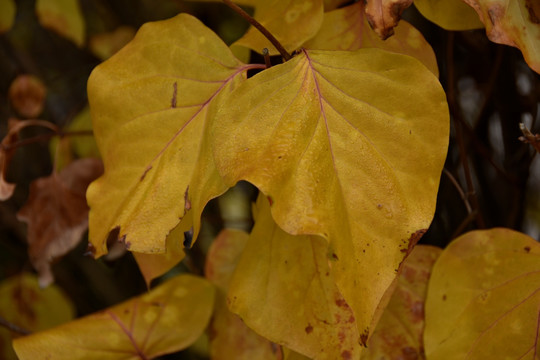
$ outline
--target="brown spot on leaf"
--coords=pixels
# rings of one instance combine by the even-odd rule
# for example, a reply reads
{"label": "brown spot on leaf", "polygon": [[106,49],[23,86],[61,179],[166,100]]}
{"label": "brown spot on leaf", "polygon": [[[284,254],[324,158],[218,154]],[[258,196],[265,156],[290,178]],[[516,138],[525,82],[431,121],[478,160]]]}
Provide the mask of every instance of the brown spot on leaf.
{"label": "brown spot on leaf", "polygon": [[269,202],[270,206],[272,206],[274,202],[272,198],[273,197],[267,196],[267,198]]}
{"label": "brown spot on leaf", "polygon": [[424,317],[424,303],[421,301],[417,301],[412,304],[411,308],[411,312],[413,316],[413,322],[418,322],[423,321]]}
{"label": "brown spot on leaf", "polygon": [[313,331],[313,327],[312,325],[308,323],[308,325],[305,329],[305,331],[308,335],[309,334]]}
{"label": "brown spot on leaf", "polygon": [[527,247],[524,247],[524,251],[527,253],[529,253],[531,249],[529,246],[525,246]]}
{"label": "brown spot on leaf", "polygon": [[173,87],[173,93],[171,101],[171,108],[176,108],[177,106],[177,82],[174,82]]}
{"label": "brown spot on leaf", "polygon": [[352,355],[350,351],[346,350],[344,350],[341,354],[341,358],[345,360],[349,360],[352,359]]}
{"label": "brown spot on leaf", "polygon": [[526,0],[525,2],[525,6],[529,14],[529,19],[532,23],[536,24],[540,24],[540,2],[537,0]]}
{"label": "brown spot on leaf", "polygon": [[360,345],[367,348],[367,343],[369,336],[369,328],[365,328],[361,335],[360,336]]}
{"label": "brown spot on leaf", "polygon": [[407,347],[402,348],[403,360],[415,360],[419,359],[419,355],[417,350],[415,348],[407,346]]}
{"label": "brown spot on leaf", "polygon": [[185,203],[184,208],[184,214],[191,209],[191,202],[189,198],[189,185],[188,185],[184,194],[184,199]]}
{"label": "brown spot on leaf", "polygon": [[338,260],[339,260],[338,256],[334,253],[332,253],[332,258],[337,261]]}
{"label": "brown spot on leaf", "polygon": [[338,307],[345,308],[347,308],[348,310],[349,307],[345,300],[343,299],[337,299],[336,298],[335,303]]}
{"label": "brown spot on leaf", "polygon": [[444,301],[446,301],[447,297],[446,294],[443,294],[442,299]]}

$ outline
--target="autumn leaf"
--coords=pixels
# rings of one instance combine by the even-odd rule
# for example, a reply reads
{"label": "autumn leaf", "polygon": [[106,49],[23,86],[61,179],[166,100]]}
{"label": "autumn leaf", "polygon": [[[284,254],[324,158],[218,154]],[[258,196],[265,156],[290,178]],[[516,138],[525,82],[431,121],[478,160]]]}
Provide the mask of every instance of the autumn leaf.
{"label": "autumn leaf", "polygon": [[171,19],[143,25],[132,42],[93,71],[88,82],[88,92],[94,131],[105,166],[105,174],[90,186],[87,194],[90,207],[90,240],[96,248],[96,257],[107,253],[106,242],[108,232],[120,226],[120,237],[131,251],[153,253],[165,252],[167,235],[184,218],[193,223],[195,239],[200,228],[200,214],[208,201],[224,192],[227,188],[214,166],[209,138],[206,134],[221,100],[222,94],[230,91],[246,78],[246,71],[263,65],[244,65],[237,60],[226,45],[197,19],[187,14],[181,14]]}
{"label": "autumn leaf", "polygon": [[77,245],[88,226],[88,207],[86,203],[85,193],[89,183],[101,175],[103,169],[100,159],[87,158],[75,161],[63,169],[60,173],[36,180],[31,184],[29,197],[27,202],[17,215],[18,219],[28,224],[28,250],[30,261],[39,274],[40,286],[45,287],[55,281],[51,268],[51,263],[66,254]]}
{"label": "autumn leaf", "polygon": [[14,0],[3,0],[0,4],[0,34],[9,31],[12,27],[15,20],[16,10],[16,5]]}
{"label": "autumn leaf", "polygon": [[347,0],[324,0],[323,2],[324,4],[324,8],[325,12],[337,9],[338,8],[345,4],[349,3],[349,1]]}
{"label": "autumn leaf", "polygon": [[286,233],[276,225],[270,214],[269,199],[260,195],[254,213],[256,219],[254,228],[239,261],[229,286],[228,303],[230,310],[239,315],[246,324],[258,333],[272,341],[314,359],[357,359],[361,350],[359,343],[360,337],[352,310],[342,296],[337,287],[327,259],[327,245],[323,238],[315,236],[294,236]]}
{"label": "autumn leaf", "polygon": [[490,230],[470,232],[453,241],[444,251],[434,266],[429,285],[426,303],[426,324],[424,338],[427,360],[464,359],[478,360],[489,359],[537,359],[540,352],[539,330],[540,318],[540,244],[528,236],[509,229],[498,228]]}
{"label": "autumn leaf", "polygon": [[368,343],[367,349],[362,353],[361,360],[398,359],[423,359],[424,306],[427,290],[428,281],[430,277],[432,267],[442,250],[434,246],[419,245],[414,248],[409,256],[404,261],[397,285],[387,306]]}
{"label": "autumn leaf", "polygon": [[[258,1],[255,7],[255,13],[254,18],[260,22],[282,45],[288,52],[292,52],[300,47],[303,43],[311,38],[316,34],[320,27],[323,19],[323,0],[270,0]],[[261,53],[264,48],[268,48],[270,55],[278,55],[279,53],[266,37],[264,37],[257,28],[251,27],[244,36],[233,44],[247,47],[257,52]]]}
{"label": "autumn leaf", "polygon": [[475,11],[462,0],[415,0],[414,5],[423,16],[446,30],[457,31],[469,30],[483,28],[483,24],[479,19]]}
{"label": "autumn leaf", "polygon": [[490,40],[497,43],[513,46],[519,48],[530,68],[540,74],[540,3],[535,0],[463,0],[476,10],[480,19],[485,25],[487,35]]}
{"label": "autumn leaf", "polygon": [[121,26],[111,32],[96,34],[89,39],[89,49],[93,54],[102,60],[105,60],[109,58],[113,55],[130,41],[132,40],[136,32],[134,28],[127,26]]}
{"label": "autumn leaf", "polygon": [[280,227],[291,234],[308,234],[319,235],[329,240],[329,259],[339,289],[353,310],[361,334],[372,328],[373,313],[386,289],[391,283],[412,239],[418,238],[429,225],[434,212],[438,183],[448,144],[448,112],[444,94],[436,78],[419,62],[413,58],[376,49],[362,49],[352,52],[305,50],[288,62],[275,66],[252,77],[234,91],[218,114],[222,119],[214,124],[215,158],[221,174],[230,186],[240,180],[249,181],[272,199],[272,215]]}
{"label": "autumn leaf", "polygon": [[322,25],[316,36],[304,44],[305,48],[316,50],[347,50],[351,51],[363,48],[378,48],[414,57],[420,61],[438,77],[438,67],[434,52],[421,33],[408,23],[401,20],[395,29],[395,35],[383,41],[374,33],[366,19],[364,12],[366,6],[361,2],[357,2],[346,7],[325,13]]}
{"label": "autumn leaf", "polygon": [[380,38],[384,40],[393,35],[394,33],[394,29],[400,20],[402,12],[412,4],[414,0],[367,0],[365,8],[367,19],[373,30],[378,34]]}
{"label": "autumn leaf", "polygon": [[244,249],[249,237],[247,233],[238,230],[224,229],[217,237],[210,248],[207,256],[205,268],[205,275],[218,289],[216,295],[216,302],[213,317],[210,326],[210,357],[214,360],[244,359],[248,360],[255,359],[281,359],[281,353],[279,346],[262,337],[249,328],[239,317],[228,310],[226,302],[226,296],[231,278],[233,274],[240,256]]}
{"label": "autumn leaf", "polygon": [[78,46],[82,46],[85,40],[85,24],[78,0],[36,0],[35,11],[41,25],[46,28],[50,29],[62,36],[72,41]]}
{"label": "autumn leaf", "polygon": [[190,275],[180,275],[157,287],[148,293],[107,309],[46,331],[19,338],[14,341],[14,349],[21,360],[29,360],[53,358],[57,360],[70,359],[151,359],[161,355],[181,350],[192,344],[203,332],[210,318],[214,299],[214,289],[206,280]]}
{"label": "autumn leaf", "polygon": [[13,107],[22,117],[31,118],[37,117],[42,113],[47,89],[41,80],[32,75],[18,75],[10,85],[8,92],[8,96]]}
{"label": "autumn leaf", "polygon": [[[0,317],[25,330],[31,332],[44,330],[69,321],[74,317],[75,311],[74,307],[69,298],[57,287],[53,285],[45,289],[39,287],[37,278],[33,275],[29,273],[21,273],[20,275],[14,276],[4,280],[0,283]],[[12,348],[11,343],[12,338],[21,335],[10,332],[5,327],[0,327],[0,357],[5,360],[16,360],[17,358]]]}

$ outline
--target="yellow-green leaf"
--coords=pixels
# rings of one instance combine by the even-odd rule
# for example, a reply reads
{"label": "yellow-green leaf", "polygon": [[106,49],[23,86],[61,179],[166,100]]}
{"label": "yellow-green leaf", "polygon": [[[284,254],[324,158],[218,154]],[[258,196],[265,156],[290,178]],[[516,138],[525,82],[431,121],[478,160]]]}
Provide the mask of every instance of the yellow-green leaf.
{"label": "yellow-green leaf", "polygon": [[244,249],[249,237],[247,233],[236,230],[224,229],[217,237],[210,248],[207,257],[205,269],[205,274],[208,279],[217,286],[216,303],[210,329],[210,351],[211,359],[215,360],[244,359],[248,360],[255,359],[281,359],[280,355],[279,346],[262,337],[249,328],[239,317],[228,310],[226,302],[226,294],[228,290],[230,281],[236,267],[238,260]]}
{"label": "yellow-green leaf", "polygon": [[105,254],[107,233],[120,226],[120,236],[131,251],[152,253],[165,252],[166,235],[186,216],[193,225],[195,239],[200,228],[200,215],[206,203],[227,189],[214,166],[207,129],[215,116],[215,109],[223,93],[229,93],[239,82],[244,81],[246,70],[265,65],[244,65],[235,58],[229,49],[214,33],[195,18],[185,13],[171,19],[143,25],[132,42],[94,70],[88,82],[88,92],[94,131],[105,166],[105,175],[90,185],[87,195],[90,208],[90,240],[96,248],[96,257]]}
{"label": "yellow-green leaf", "polygon": [[[40,288],[36,276],[28,273],[23,273],[5,280],[0,285],[0,316],[18,327],[28,331],[38,331],[53,327],[62,323],[69,321],[74,317],[75,311],[71,302],[61,290],[56,285],[52,285],[44,289]],[[0,358],[7,360],[17,359],[11,344],[12,338],[21,335],[8,331],[5,327],[0,327]]]}
{"label": "yellow-green leaf", "polygon": [[404,21],[400,21],[395,29],[395,35],[385,40],[381,40],[371,28],[365,17],[365,6],[363,2],[358,2],[349,6],[336,10],[325,13],[322,25],[319,31],[315,37],[304,44],[305,48],[317,50],[356,50],[362,48],[378,48],[415,57],[419,60],[438,77],[438,68],[435,55],[431,47],[424,38],[422,34],[411,25]]}
{"label": "yellow-green leaf", "polygon": [[315,236],[294,236],[286,233],[276,225],[270,214],[269,199],[260,195],[255,210],[255,226],[239,261],[230,284],[228,296],[229,309],[240,316],[247,325],[263,336],[275,342],[314,359],[357,359],[361,350],[359,343],[360,337],[352,311],[338,290],[327,259],[327,244],[322,238]]}
{"label": "yellow-green leaf", "polygon": [[464,359],[476,360],[495,359],[519,359],[536,360],[540,353],[540,244],[528,236],[509,229],[500,228],[491,230],[470,232],[453,241],[444,251],[434,266],[429,284],[426,306],[426,324],[424,338],[427,360]]}
{"label": "yellow-green leaf", "polygon": [[93,54],[102,60],[105,60],[109,58],[113,55],[130,41],[132,40],[136,32],[134,28],[127,26],[121,26],[111,32],[98,34],[91,37],[89,43],[89,49]]}
{"label": "yellow-green leaf", "polygon": [[[291,52],[299,48],[304,42],[308,40],[316,34],[320,27],[323,19],[323,0],[265,0],[257,3],[254,17],[282,44],[287,51]],[[271,55],[280,54],[269,41],[256,28],[251,27],[245,35],[233,44],[244,46],[260,53],[264,48],[268,48]]]}
{"label": "yellow-green leaf", "polygon": [[6,32],[11,29],[15,20],[16,10],[16,5],[14,0],[4,0],[0,2],[0,33]]}
{"label": "yellow-green leaf", "polygon": [[84,317],[49,330],[16,339],[14,343],[15,351],[21,360],[53,359],[57,360],[86,359],[149,359],[186,348],[194,342],[203,332],[211,315],[214,299],[214,287],[204,279],[188,275],[181,275],[163,284],[146,294],[100,312]]}
{"label": "yellow-green leaf", "polygon": [[537,0],[463,0],[476,10],[480,19],[485,25],[487,35],[491,41],[516,47],[520,49],[526,61],[531,68],[538,73],[540,73],[540,2]]}
{"label": "yellow-green leaf", "polygon": [[273,199],[272,214],[279,227],[292,234],[310,234],[319,235],[329,240],[329,259],[339,288],[354,312],[361,334],[372,329],[373,311],[378,305],[386,289],[393,280],[411,240],[416,239],[430,224],[434,211],[439,179],[448,146],[449,121],[445,95],[435,76],[418,61],[410,57],[375,49],[363,49],[351,52],[306,50],[289,61],[259,73],[238,87],[227,100],[228,106],[221,109],[219,122],[215,122],[213,134],[219,145],[215,147],[214,155],[222,176],[231,185],[240,180],[248,180]]}
{"label": "yellow-green leaf", "polygon": [[83,16],[79,4],[79,0],[36,0],[35,10],[39,21],[42,26],[50,29],[62,36],[69,39],[79,46],[82,46],[85,40],[85,25]]}
{"label": "yellow-green leaf", "polygon": [[368,343],[368,347],[362,354],[361,360],[398,359],[423,359],[424,306],[428,282],[433,264],[443,250],[432,246],[420,245],[415,247],[411,253],[404,261],[397,285],[387,306]]}
{"label": "yellow-green leaf", "polygon": [[462,0],[415,0],[414,5],[424,17],[447,30],[458,31],[468,30],[482,28],[483,24],[480,20],[474,9],[469,6]]}
{"label": "yellow-green leaf", "polygon": [[366,2],[366,15],[369,23],[373,29],[379,36],[380,38],[384,40],[394,34],[394,28],[398,23],[401,17],[402,12],[412,4],[414,0],[370,0]]}

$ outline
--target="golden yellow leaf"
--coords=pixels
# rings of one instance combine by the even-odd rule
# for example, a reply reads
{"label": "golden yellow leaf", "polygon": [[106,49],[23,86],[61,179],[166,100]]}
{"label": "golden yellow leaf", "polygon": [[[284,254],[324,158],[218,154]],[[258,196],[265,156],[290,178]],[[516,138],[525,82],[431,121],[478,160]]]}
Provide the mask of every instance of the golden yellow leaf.
{"label": "golden yellow leaf", "polygon": [[516,47],[520,49],[526,61],[531,68],[538,73],[540,73],[540,3],[536,0],[463,0],[476,10],[480,19],[485,25],[487,36],[491,41]]}
{"label": "golden yellow leaf", "polygon": [[79,46],[82,46],[85,41],[85,24],[78,0],[36,0],[35,10],[39,21],[42,26],[50,29],[62,36],[69,39]]}
{"label": "golden yellow leaf", "polygon": [[247,70],[265,65],[245,65],[239,62],[223,42],[197,19],[187,14],[181,14],[171,19],[143,25],[132,42],[94,70],[87,84],[94,131],[105,166],[105,175],[90,185],[87,195],[90,208],[90,240],[96,249],[96,257],[105,254],[107,233],[120,226],[120,236],[131,251],[153,253],[165,252],[167,234],[185,217],[193,223],[195,239],[200,228],[200,215],[206,203],[227,189],[214,166],[209,138],[206,134],[223,93],[227,93],[245,79]]}
{"label": "golden yellow leaf", "polygon": [[424,306],[428,282],[433,264],[443,250],[434,246],[419,245],[414,248],[403,264],[397,285],[387,306],[368,343],[368,347],[362,354],[361,360],[398,359],[423,359]]}
{"label": "golden yellow leaf", "polygon": [[420,61],[438,77],[438,68],[434,52],[421,33],[408,23],[401,20],[395,29],[395,35],[385,40],[381,40],[371,28],[365,17],[365,5],[361,1],[346,7],[325,13],[322,25],[316,36],[304,44],[305,48],[317,50],[356,50],[362,48],[378,48],[415,57]]}
{"label": "golden yellow leaf", "polygon": [[234,359],[238,360],[265,359],[281,359],[279,346],[262,337],[249,328],[239,317],[228,310],[226,302],[226,294],[228,290],[230,281],[239,258],[250,236],[242,231],[225,229],[218,236],[212,244],[208,253],[205,268],[205,275],[218,288],[213,318],[210,327],[210,351],[211,359],[216,360],[221,359],[225,360]]}
{"label": "golden yellow leaf", "polygon": [[[75,310],[71,302],[61,290],[55,285],[50,286],[45,289],[40,288],[36,276],[29,273],[24,273],[7,279],[0,283],[0,316],[8,321],[21,328],[30,331],[37,331],[44,330],[71,320],[74,316]],[[10,332],[5,327],[0,327],[0,358],[7,360],[17,359],[10,342],[13,338],[21,335]]]}
{"label": "golden yellow leaf", "polygon": [[188,347],[202,334],[210,318],[214,300],[214,287],[204,279],[189,275],[181,275],[157,287],[148,293],[97,313],[73,321],[49,330],[16,339],[13,344],[16,352],[21,360],[52,359],[58,360],[85,359],[149,359]]}
{"label": "golden yellow leaf", "polygon": [[[320,27],[323,19],[323,0],[265,0],[258,3],[255,7],[255,19],[259,21],[284,47],[287,51],[292,52],[300,47],[304,42],[308,40],[316,34]],[[257,52],[261,53],[264,48],[268,48],[270,55],[280,54],[269,41],[255,27],[250,27],[247,33],[233,44],[247,47]]]}
{"label": "golden yellow leaf", "polygon": [[394,34],[394,28],[398,23],[401,17],[402,12],[412,4],[414,0],[367,0],[366,5],[366,15],[369,23],[373,29],[379,36],[380,38],[384,40]]}
{"label": "golden yellow leaf", "polygon": [[415,0],[414,5],[424,17],[438,25],[446,30],[459,31],[483,28],[483,24],[479,19],[475,11],[462,0]]}
{"label": "golden yellow leaf", "polygon": [[272,215],[280,227],[291,234],[308,234],[319,235],[329,240],[328,256],[338,287],[353,310],[361,333],[366,334],[372,327],[373,313],[387,288],[393,280],[411,240],[417,239],[430,224],[434,211],[439,179],[448,146],[449,122],[445,95],[435,76],[418,61],[410,57],[375,49],[362,49],[351,52],[306,50],[289,61],[259,73],[238,87],[227,100],[228,106],[219,110],[220,121],[214,123],[213,137],[221,144],[214,149],[215,162],[228,185],[246,179],[272,198]]}
{"label": "golden yellow leaf", "polygon": [[227,299],[230,310],[239,315],[246,324],[260,334],[270,340],[314,359],[357,359],[361,351],[360,338],[353,313],[336,286],[327,258],[327,244],[322,238],[315,236],[294,236],[286,233],[276,225],[270,213],[269,201],[262,193],[258,199],[254,213],[256,218],[255,225],[240,259],[230,283]]}
{"label": "golden yellow leaf", "polygon": [[499,228],[490,230],[470,232],[453,241],[444,251],[434,266],[429,284],[426,306],[424,340],[427,360],[464,359],[476,360],[495,359],[521,359],[534,360],[540,357],[540,244],[528,236],[509,229]]}
{"label": "golden yellow leaf", "polygon": [[4,0],[0,2],[0,34],[10,30],[15,20],[16,10],[16,5],[14,0]]}

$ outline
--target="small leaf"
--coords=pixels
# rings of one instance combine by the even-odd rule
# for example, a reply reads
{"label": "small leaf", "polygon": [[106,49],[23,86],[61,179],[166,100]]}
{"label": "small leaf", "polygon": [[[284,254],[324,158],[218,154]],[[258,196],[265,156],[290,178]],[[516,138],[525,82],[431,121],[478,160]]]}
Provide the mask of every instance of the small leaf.
{"label": "small leaf", "polygon": [[480,19],[485,25],[487,35],[490,40],[497,43],[513,46],[519,48],[530,68],[540,74],[540,3],[536,0],[463,0],[476,10]]}
{"label": "small leaf", "polygon": [[413,0],[368,0],[366,4],[366,15],[369,23],[374,31],[378,34],[380,38],[384,40],[393,35],[394,33],[394,27],[396,27],[401,17],[402,12],[412,4]]}
{"label": "small leaf", "polygon": [[[264,0],[257,3],[254,17],[279,41],[288,52],[292,52],[300,47],[303,43],[311,38],[316,34],[320,27],[323,19],[323,0],[271,0],[273,1]],[[278,55],[279,53],[271,43],[257,29],[252,26],[244,36],[233,44],[247,47],[257,52],[261,53],[264,48],[268,48],[270,55]]]}
{"label": "small leaf", "polygon": [[367,348],[362,354],[361,360],[398,359],[423,359],[424,305],[427,291],[427,287],[433,265],[442,250],[432,246],[419,245],[414,248],[403,264],[397,285],[388,304],[368,343]]}
{"label": "small leaf", "polygon": [[258,333],[272,341],[315,359],[357,359],[361,350],[359,343],[360,337],[353,313],[336,286],[327,258],[327,245],[323,238],[315,236],[294,236],[286,233],[277,226],[270,215],[269,199],[261,195],[258,199],[254,216],[256,217],[255,226],[231,280],[228,296],[229,309],[241,317],[246,324]]}
{"label": "small leaf", "polygon": [[[61,290],[61,289],[53,285],[45,289],[41,289],[38,284],[37,278],[33,275],[28,273],[23,273],[0,282],[0,316],[21,328],[32,332],[44,330],[69,321],[74,317],[75,310],[71,302]],[[5,360],[17,359],[11,345],[11,339],[20,335],[10,332],[3,327],[0,327],[0,357]]]}
{"label": "small leaf", "polygon": [[435,55],[431,47],[424,38],[422,34],[406,21],[400,21],[395,29],[395,35],[385,40],[381,40],[370,27],[365,16],[365,6],[363,2],[357,2],[346,7],[325,13],[322,25],[316,36],[304,44],[305,48],[317,50],[347,50],[351,51],[363,48],[378,48],[414,57],[420,61],[438,77],[438,68]]}
{"label": "small leaf", "polygon": [[4,0],[0,2],[0,34],[9,31],[13,25],[15,20],[16,12],[16,5],[14,0]]}
{"label": "small leaf", "polygon": [[19,115],[26,118],[34,118],[40,115],[43,111],[46,92],[46,87],[37,77],[30,75],[18,75],[11,84],[8,92],[8,96],[12,105]]}
{"label": "small leaf", "polygon": [[79,242],[88,225],[88,207],[86,203],[85,193],[89,183],[102,174],[103,170],[101,161],[97,159],[88,158],[75,161],[62,170],[59,174],[54,174],[48,177],[35,180],[31,185],[29,198],[23,208],[17,214],[18,219],[28,224],[28,249],[30,260],[35,269],[39,272],[39,284],[44,287],[52,283],[54,279],[51,269],[51,263],[73,249]]}
{"label": "small leaf", "polygon": [[200,226],[200,215],[207,202],[227,190],[215,167],[211,153],[211,145],[206,134],[221,100],[222,94],[230,92],[237,84],[245,80],[247,70],[265,65],[244,65],[237,60],[226,45],[214,33],[195,18],[184,13],[171,19],[143,25],[133,40],[111,58],[94,69],[88,83],[89,100],[95,136],[105,165],[105,175],[90,185],[87,196],[90,207],[90,240],[94,246],[98,257],[107,252],[106,241],[109,232],[120,226],[120,236],[133,252],[165,253],[167,235],[185,217],[190,218],[196,239]]}
{"label": "small leaf", "polygon": [[493,359],[537,359],[540,352],[540,244],[528,236],[509,229],[498,228],[490,230],[469,232],[453,241],[444,251],[434,266],[429,284],[426,306],[426,324],[424,338],[427,360],[464,359],[476,360]]}
{"label": "small leaf", "polygon": [[214,360],[244,359],[248,360],[255,359],[281,359],[281,354],[279,346],[262,337],[249,328],[239,317],[228,310],[226,302],[226,296],[231,278],[241,255],[249,238],[248,234],[243,231],[224,229],[217,237],[210,247],[207,257],[205,269],[205,275],[218,288],[213,318],[210,327],[210,356]]}
{"label": "small leaf", "polygon": [[40,24],[44,27],[52,30],[64,37],[71,40],[78,46],[82,46],[85,40],[85,24],[78,0],[37,0],[35,10]]}
{"label": "small leaf", "polygon": [[448,140],[448,111],[443,90],[433,74],[413,58],[376,49],[363,49],[351,52],[305,50],[286,63],[274,66],[250,78],[227,97],[227,105],[218,114],[222,119],[214,124],[214,155],[219,169],[227,184],[233,185],[240,180],[249,181],[273,199],[272,215],[280,227],[291,234],[314,234],[329,240],[329,259],[339,289],[353,310],[361,334],[372,328],[373,314],[387,288],[392,282],[410,244],[430,223],[434,212],[440,174],[446,155]]}
{"label": "small leaf", "polygon": [[85,359],[119,360],[124,359],[150,359],[165,354],[181,350],[194,343],[204,330],[211,315],[214,298],[214,289],[206,280],[189,275],[181,275],[157,287],[148,293],[113,307],[46,331],[16,339],[13,344],[16,352],[21,360],[50,359],[60,360]]}
{"label": "small leaf", "polygon": [[475,11],[462,0],[415,0],[414,5],[424,17],[438,25],[446,30],[457,31],[469,30],[483,28],[483,24],[479,19]]}

